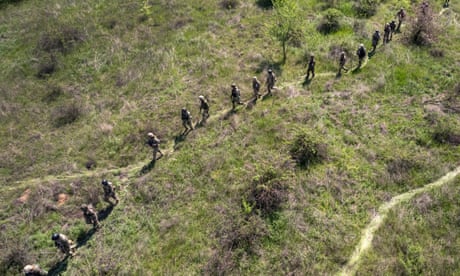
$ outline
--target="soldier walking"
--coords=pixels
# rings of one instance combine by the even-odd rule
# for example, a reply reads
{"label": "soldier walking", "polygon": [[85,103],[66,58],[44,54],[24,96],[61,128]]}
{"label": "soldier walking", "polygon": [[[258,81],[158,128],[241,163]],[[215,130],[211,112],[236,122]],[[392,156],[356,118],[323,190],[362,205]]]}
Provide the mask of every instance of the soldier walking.
{"label": "soldier walking", "polygon": [[[163,154],[159,148],[160,140],[154,133],[150,132],[148,134],[147,146],[148,144],[153,150],[153,157],[152,161],[155,161],[161,158],[162,156],[163,158]],[[157,159],[156,156],[158,152],[160,155],[161,156]]]}
{"label": "soldier walking", "polygon": [[52,236],[52,240],[54,241],[56,247],[61,250],[62,253],[66,254],[66,256],[74,256],[75,252],[76,246],[73,241],[63,234],[54,233]]}
{"label": "soldier walking", "polygon": [[241,101],[241,97],[239,88],[235,85],[237,84],[233,84],[231,85],[232,89],[231,92],[232,110],[235,110],[236,106],[236,104],[242,104]]}
{"label": "soldier walking", "polygon": [[393,20],[389,23],[390,27],[390,31],[391,29],[389,39],[391,42],[392,38],[392,37],[396,30],[396,22]]}
{"label": "soldier walking", "polygon": [[386,23],[384,27],[384,33],[383,42],[384,44],[389,43],[390,39],[391,28],[389,23]]}
{"label": "soldier walking", "polygon": [[253,91],[254,95],[254,101],[256,102],[259,97],[260,99],[260,92],[259,94],[260,88],[260,83],[257,78],[258,77],[254,76],[252,82]]}
{"label": "soldier walking", "polygon": [[339,77],[341,75],[341,71],[342,69],[345,70],[346,73],[348,70],[345,66],[347,59],[344,51],[343,50],[340,54],[339,61],[339,69],[338,73]]}
{"label": "soldier walking", "polygon": [[372,48],[373,46],[372,52],[375,52],[377,46],[379,42],[381,37],[379,32],[380,31],[376,30],[372,37]]}
{"label": "soldier walking", "polygon": [[405,20],[406,14],[405,10],[402,8],[397,12],[396,17],[398,20],[398,24],[396,30],[396,31],[400,32],[400,28],[402,24],[403,21]]}
{"label": "soldier walking", "polygon": [[91,204],[89,205],[83,204],[81,207],[82,212],[83,210],[83,215],[87,224],[92,224],[95,230],[100,228],[100,224],[98,219],[97,212],[96,212]]}
{"label": "soldier walking", "polygon": [[314,55],[311,55],[310,58],[308,65],[307,74],[306,78],[308,81],[310,74],[311,72],[312,74],[312,78],[314,78],[315,74],[315,65],[316,63],[314,59]]}
{"label": "soldier walking", "polygon": [[209,106],[208,102],[203,95],[201,95],[198,97],[200,101],[200,112],[202,116],[202,122],[204,122],[208,117],[209,119]]}
{"label": "soldier walking", "polygon": [[184,129],[185,127],[184,133],[188,131],[188,130],[192,130],[194,129],[192,123],[192,117],[189,111],[188,111],[185,107],[181,109],[181,118]]}
{"label": "soldier walking", "polygon": [[112,205],[114,205],[110,199],[112,198],[115,200],[115,204],[118,204],[119,200],[115,192],[115,189],[112,183],[104,179],[103,181],[102,179],[102,184],[104,192],[104,200]]}
{"label": "soldier walking", "polygon": [[267,89],[267,95],[271,95],[271,92],[274,87],[276,80],[276,76],[272,69],[268,69],[268,73],[266,81]]}
{"label": "soldier walking", "polygon": [[449,7],[449,4],[450,0],[445,0],[443,7],[445,8]]}
{"label": "soldier walking", "polygon": [[365,49],[363,44],[360,44],[358,50],[357,49],[357,54],[359,61],[358,67],[356,68],[360,68],[362,64],[362,62],[366,56],[366,49]]}
{"label": "soldier walking", "polygon": [[41,267],[37,264],[33,264],[31,265],[27,265],[23,268],[23,272],[25,276],[44,276],[48,275],[48,272],[40,268]]}

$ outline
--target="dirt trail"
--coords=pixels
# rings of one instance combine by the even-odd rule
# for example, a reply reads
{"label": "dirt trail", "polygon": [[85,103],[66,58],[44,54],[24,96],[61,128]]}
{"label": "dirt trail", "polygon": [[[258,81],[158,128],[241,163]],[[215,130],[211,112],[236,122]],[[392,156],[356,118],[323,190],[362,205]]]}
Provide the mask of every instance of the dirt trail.
{"label": "dirt trail", "polygon": [[358,269],[361,258],[367,250],[371,248],[373,238],[375,233],[383,223],[389,212],[392,209],[399,204],[407,201],[419,194],[441,186],[451,181],[460,174],[460,166],[459,166],[436,181],[419,188],[407,192],[394,197],[389,201],[379,207],[378,212],[368,225],[362,232],[361,239],[350,258],[348,262],[337,275],[354,275]]}

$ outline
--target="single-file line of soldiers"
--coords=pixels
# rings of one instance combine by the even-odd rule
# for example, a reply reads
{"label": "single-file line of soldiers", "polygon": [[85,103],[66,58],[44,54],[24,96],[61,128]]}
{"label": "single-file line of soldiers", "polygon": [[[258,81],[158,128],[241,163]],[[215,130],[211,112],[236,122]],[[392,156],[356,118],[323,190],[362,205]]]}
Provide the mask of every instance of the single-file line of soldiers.
{"label": "single-file line of soldiers", "polygon": [[[392,40],[394,33],[399,32],[402,24],[405,20],[406,16],[406,11],[402,8],[396,13],[397,24],[395,20],[384,24],[383,44],[387,44]],[[66,257],[75,255],[77,245],[65,235],[61,233],[53,233],[51,237],[55,245]],[[87,224],[92,224],[94,230],[98,230],[101,226],[97,212],[91,204],[83,204],[80,208]],[[115,192],[115,188],[112,183],[105,179],[101,182],[104,193],[104,200],[113,206],[120,202]],[[153,132],[149,132],[146,144],[153,149],[153,162],[164,156],[160,148],[161,141]],[[181,118],[184,129],[183,136],[194,129],[190,112],[185,107],[181,109]],[[198,97],[200,104],[199,110],[202,124],[210,117],[209,112],[210,107],[207,99],[202,94]],[[237,105],[243,105],[240,90],[234,82],[231,86],[231,95],[232,111],[235,111]],[[272,69],[268,69],[265,84],[267,93],[264,96],[270,96],[275,88],[276,76]],[[23,270],[24,274],[30,276],[39,275],[47,275],[46,271],[42,269],[36,264],[31,265],[26,265]],[[263,96],[260,93],[261,84],[255,75],[252,79],[253,99],[254,103]],[[316,63],[314,55],[310,55],[307,67],[306,80],[310,80],[310,73],[312,80],[315,76],[315,67]],[[356,52],[358,59],[358,65],[356,69],[360,69],[367,54],[364,44],[360,44]],[[342,70],[348,73],[349,69],[345,67],[347,60],[346,54],[343,50],[339,56],[339,69],[337,75],[340,77]],[[377,46],[381,39],[379,30],[376,30],[372,36],[372,52],[375,52]],[[450,0],[446,0],[443,7],[448,7]],[[425,1],[422,5],[428,5]]]}

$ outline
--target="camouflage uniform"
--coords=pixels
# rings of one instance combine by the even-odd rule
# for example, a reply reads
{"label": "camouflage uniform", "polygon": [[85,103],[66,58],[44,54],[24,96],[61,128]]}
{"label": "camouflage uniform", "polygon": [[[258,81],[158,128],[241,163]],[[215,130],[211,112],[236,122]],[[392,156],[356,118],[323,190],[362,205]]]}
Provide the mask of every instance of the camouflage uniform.
{"label": "camouflage uniform", "polygon": [[151,132],[149,132],[148,135],[149,139],[148,137],[147,143],[153,150],[153,160],[157,160],[156,156],[158,152],[160,155],[159,160],[162,156],[163,158],[163,154],[159,148],[160,140]]}
{"label": "camouflage uniform", "polygon": [[391,42],[393,34],[396,30],[396,23],[393,19],[389,24],[391,32],[390,30],[390,34],[389,39]]}
{"label": "camouflage uniform", "polygon": [[357,51],[357,55],[359,60],[358,68],[360,68],[362,64],[362,62],[366,56],[366,49],[365,49],[363,44],[360,44],[360,45]]}
{"label": "camouflage uniform", "polygon": [[108,180],[104,180],[102,181],[104,193],[104,201],[109,202],[107,203],[113,204],[110,198],[112,198],[115,200],[115,204],[118,204],[119,200],[115,192],[115,189],[112,183],[107,181]]}
{"label": "camouflage uniform", "polygon": [[252,83],[253,91],[255,99],[256,101],[259,97],[260,99],[260,93],[259,95],[260,87],[260,83],[257,78],[258,77],[254,76],[253,79]]}
{"label": "camouflage uniform", "polygon": [[338,75],[342,74],[341,73],[342,68],[343,70],[348,71],[348,70],[345,66],[347,59],[345,54],[346,53],[342,51],[340,55],[339,62],[339,68]]}
{"label": "camouflage uniform", "polygon": [[375,51],[377,46],[379,42],[381,37],[380,38],[380,34],[378,30],[376,30],[372,37],[372,48],[373,46],[372,52],[374,52]]}
{"label": "camouflage uniform", "polygon": [[390,38],[391,28],[389,23],[386,23],[384,27],[384,33],[383,42],[384,44],[389,42],[390,40]]}
{"label": "camouflage uniform", "polygon": [[312,54],[310,57],[310,60],[308,64],[307,75],[306,79],[309,79],[310,73],[312,73],[312,78],[314,78],[315,74],[315,67],[316,61],[315,63],[314,57]]}
{"label": "camouflage uniform", "polygon": [[63,234],[53,234],[52,240],[53,238],[56,247],[60,249],[62,253],[66,254],[68,256],[74,256],[75,254],[75,250],[76,246],[72,240],[68,239],[68,237]]}
{"label": "camouflage uniform", "polygon": [[276,80],[276,76],[274,72],[270,69],[269,68],[266,82],[267,88],[267,94],[270,95],[271,95],[271,92],[274,87]]}
{"label": "camouflage uniform", "polygon": [[23,270],[24,275],[27,276],[44,276],[48,275],[48,272],[40,268],[40,266],[36,264],[32,264],[34,265],[26,265]]}
{"label": "camouflage uniform", "polygon": [[444,5],[443,5],[446,9],[449,5],[450,0],[445,0]]}
{"label": "camouflage uniform", "polygon": [[100,228],[100,224],[98,219],[97,212],[94,210],[92,205],[88,205],[84,204],[81,207],[82,212],[83,210],[83,215],[87,224],[92,224],[95,229],[96,229]]}
{"label": "camouflage uniform", "polygon": [[190,130],[193,130],[192,119],[192,117],[189,111],[188,111],[184,108],[182,108],[181,113],[181,117],[183,125],[185,129],[185,131],[189,130],[190,127]]}
{"label": "camouflage uniform", "polygon": [[232,89],[231,92],[232,110],[234,110],[236,106],[236,104],[241,104],[241,100],[240,91],[238,87],[234,84],[231,85]]}
{"label": "camouflage uniform", "polygon": [[202,115],[202,121],[205,121],[209,116],[209,105],[207,101],[204,96],[200,95],[199,97],[200,103],[200,112]]}
{"label": "camouflage uniform", "polygon": [[396,28],[396,31],[400,31],[400,27],[401,27],[403,21],[405,20],[406,14],[403,8],[401,8],[396,15],[396,16],[398,20],[398,24]]}

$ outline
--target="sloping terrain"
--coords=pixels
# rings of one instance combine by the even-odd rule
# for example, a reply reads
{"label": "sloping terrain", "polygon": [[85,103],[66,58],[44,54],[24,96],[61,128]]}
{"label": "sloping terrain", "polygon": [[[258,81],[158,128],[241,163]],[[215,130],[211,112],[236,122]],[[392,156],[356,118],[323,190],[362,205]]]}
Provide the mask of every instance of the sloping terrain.
{"label": "sloping terrain", "polygon": [[[361,234],[381,205],[396,196],[428,184],[458,167],[460,158],[460,53],[459,2],[443,10],[440,1],[429,1],[436,39],[431,45],[420,46],[412,44],[413,24],[422,1],[369,1],[329,1],[299,0],[295,36],[288,42],[285,62],[280,44],[268,31],[278,18],[269,1],[247,1],[161,0],[149,1],[25,0],[0,3],[0,178],[0,275],[18,275],[25,264],[37,263],[54,275],[273,274],[329,275],[340,272],[361,240]],[[388,222],[375,233],[374,245],[356,270],[358,274],[451,274],[459,270],[453,248],[459,247],[455,231],[457,181],[417,198],[388,214]],[[361,42],[370,50],[372,33],[391,20],[401,7],[406,8],[409,17],[388,45],[380,44],[362,68],[337,76],[339,52],[347,52],[349,69],[357,66],[355,51]],[[253,75],[264,81],[269,67],[278,75],[274,95],[251,103]],[[56,232],[64,233],[79,244],[76,257],[65,259],[54,246],[50,236]],[[83,220],[79,205],[93,203],[101,217],[102,228],[95,232]],[[151,150],[145,143],[149,131],[157,133],[166,156],[151,164]],[[113,208],[103,201],[101,179],[113,181],[121,201]],[[181,107],[191,110],[196,129],[182,136]],[[239,85],[245,103],[231,113],[230,84]],[[209,98],[211,118],[200,125],[198,94]],[[310,54],[316,55],[316,77],[305,82],[306,65]],[[336,15],[338,27],[332,32],[323,32],[328,13]]]}

